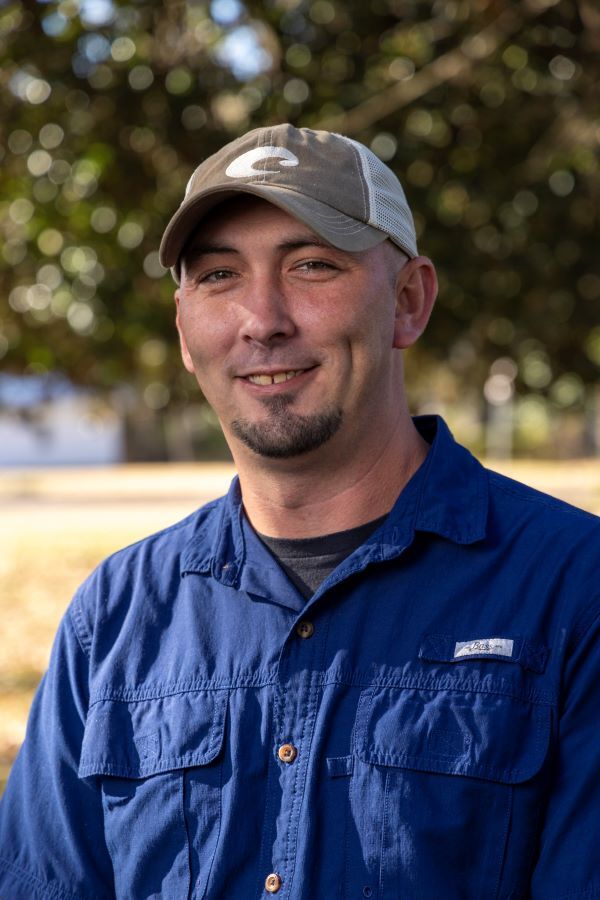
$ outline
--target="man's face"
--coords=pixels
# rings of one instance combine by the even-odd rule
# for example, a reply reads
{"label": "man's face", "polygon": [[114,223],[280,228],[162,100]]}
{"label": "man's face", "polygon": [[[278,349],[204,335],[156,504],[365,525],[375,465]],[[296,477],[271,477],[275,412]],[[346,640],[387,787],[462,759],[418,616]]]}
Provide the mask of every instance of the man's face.
{"label": "man's face", "polygon": [[402,384],[398,351],[393,351],[396,305],[395,274],[403,265],[403,256],[386,245],[355,254],[333,248],[291,216],[259,198],[241,197],[220,205],[198,229],[185,252],[180,289],[176,292],[178,326],[185,368],[194,373],[205,396],[217,414],[233,452],[242,445],[263,457],[290,458],[315,451],[321,446],[357,440],[379,426],[382,417],[390,416]]}

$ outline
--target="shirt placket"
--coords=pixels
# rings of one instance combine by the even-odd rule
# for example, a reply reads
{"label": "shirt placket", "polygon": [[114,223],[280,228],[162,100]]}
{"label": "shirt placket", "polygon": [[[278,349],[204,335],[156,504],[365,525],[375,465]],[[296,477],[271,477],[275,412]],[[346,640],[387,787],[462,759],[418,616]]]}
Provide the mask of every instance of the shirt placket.
{"label": "shirt placket", "polygon": [[265,858],[265,878],[263,896],[275,895],[279,898],[290,898],[297,895],[294,885],[298,877],[297,871],[299,831],[303,826],[303,802],[311,769],[311,748],[322,689],[322,676],[320,662],[324,645],[325,617],[317,615],[317,623],[300,616],[296,619],[280,655],[279,674],[274,694],[273,711],[272,777],[276,785],[268,794],[279,798],[267,811],[272,839],[270,859]]}

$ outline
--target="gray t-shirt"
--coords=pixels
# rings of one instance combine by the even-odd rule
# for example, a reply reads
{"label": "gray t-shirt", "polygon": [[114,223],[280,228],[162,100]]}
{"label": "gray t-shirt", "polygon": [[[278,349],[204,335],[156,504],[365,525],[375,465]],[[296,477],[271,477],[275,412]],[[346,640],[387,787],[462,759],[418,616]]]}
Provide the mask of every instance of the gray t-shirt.
{"label": "gray t-shirt", "polygon": [[276,538],[257,533],[259,538],[267,547],[282,567],[290,579],[306,599],[310,598],[325,579],[338,565],[358,547],[382,524],[386,516],[380,518],[351,529],[317,537],[296,539]]}

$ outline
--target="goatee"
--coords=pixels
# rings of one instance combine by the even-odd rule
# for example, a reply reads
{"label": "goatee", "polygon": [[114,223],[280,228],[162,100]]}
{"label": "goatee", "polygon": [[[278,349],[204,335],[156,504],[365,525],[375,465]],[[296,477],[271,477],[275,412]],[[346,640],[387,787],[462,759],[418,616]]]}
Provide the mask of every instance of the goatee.
{"label": "goatee", "polygon": [[342,411],[336,407],[311,415],[301,415],[293,412],[289,408],[293,398],[289,394],[280,396],[263,400],[269,414],[267,420],[258,424],[240,418],[231,422],[231,428],[236,437],[257,454],[270,458],[289,458],[312,451],[327,442],[338,430],[342,421]]}

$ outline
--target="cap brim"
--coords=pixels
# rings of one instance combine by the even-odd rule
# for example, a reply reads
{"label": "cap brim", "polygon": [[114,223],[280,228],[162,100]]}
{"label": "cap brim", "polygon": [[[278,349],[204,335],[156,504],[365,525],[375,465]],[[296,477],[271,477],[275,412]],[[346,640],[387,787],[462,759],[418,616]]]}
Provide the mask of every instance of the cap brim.
{"label": "cap brim", "polygon": [[366,250],[378,245],[389,237],[385,232],[343,214],[318,200],[280,186],[270,186],[262,184],[237,185],[234,189],[228,187],[216,187],[184,202],[170,221],[163,236],[159,252],[161,264],[166,268],[176,269],[181,254],[190,236],[207,213],[222,202],[240,194],[250,194],[266,200],[299,220],[319,236],[337,248],[351,252]]}

